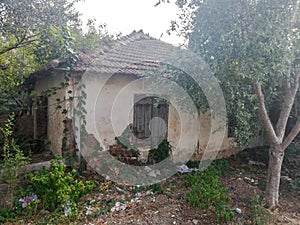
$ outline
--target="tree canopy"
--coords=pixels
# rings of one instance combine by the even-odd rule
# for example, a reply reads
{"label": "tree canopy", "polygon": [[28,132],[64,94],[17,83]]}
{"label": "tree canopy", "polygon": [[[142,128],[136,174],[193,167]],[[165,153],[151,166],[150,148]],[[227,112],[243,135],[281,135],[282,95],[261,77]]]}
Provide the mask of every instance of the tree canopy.
{"label": "tree canopy", "polygon": [[[257,109],[255,92],[253,86],[253,81],[259,81],[263,87],[266,100],[267,109],[273,110],[274,103],[279,104],[283,96],[282,81],[290,78],[295,72],[295,63],[299,63],[295,59],[298,54],[299,48],[299,35],[297,14],[294,13],[297,6],[295,1],[255,1],[243,0],[237,1],[227,0],[223,1],[213,0],[205,1],[192,1],[192,3],[185,1],[176,2],[184,9],[181,22],[181,30],[189,39],[188,48],[197,53],[205,59],[209,64],[222,85],[226,100],[229,113],[229,117],[232,133],[238,139],[241,144],[246,144],[250,137],[258,134],[260,123],[257,116]],[[186,17],[186,7],[195,9],[190,17]]]}
{"label": "tree canopy", "polygon": [[82,23],[79,16],[79,12],[75,9],[75,4],[81,0],[26,0],[22,1],[16,0],[3,0],[0,4],[0,88],[0,100],[1,104],[0,108],[1,114],[11,111],[11,103],[15,106],[15,98],[19,98],[20,94],[16,92],[16,87],[20,86],[26,77],[43,67],[52,60],[59,60],[60,64],[69,69],[75,64],[78,59],[78,52],[85,50],[94,50],[100,47],[105,41],[108,42],[117,37],[107,33],[105,24],[97,26],[95,20],[89,20],[87,26],[87,31],[83,31]]}
{"label": "tree canopy", "polygon": [[[267,184],[267,199],[270,206],[278,205],[278,195],[281,167],[284,151],[300,131],[300,127],[298,111],[299,93],[299,62],[300,36],[298,12],[300,3],[296,0],[275,0],[271,1],[265,0],[226,0],[222,1],[213,0],[198,1],[176,1],[182,9],[182,15],[180,15],[180,23],[172,22],[174,29],[179,27],[184,35],[189,38],[188,48],[203,57],[210,66],[219,80],[225,96],[232,133],[237,139],[240,144],[245,144],[251,136],[258,135],[262,127],[270,146],[270,157]],[[288,121],[292,121],[292,126],[288,129]],[[187,17],[186,11],[190,13]]]}
{"label": "tree canopy", "polygon": [[53,59],[61,59],[76,60],[71,45],[71,38],[69,30],[80,26],[79,14],[75,9],[75,4],[78,0],[67,1],[69,0],[26,0],[22,1],[12,0],[3,0],[0,4],[0,75],[1,73],[0,82],[1,106],[2,110],[9,110],[6,104],[19,94],[14,89],[20,85],[27,76],[40,68]]}

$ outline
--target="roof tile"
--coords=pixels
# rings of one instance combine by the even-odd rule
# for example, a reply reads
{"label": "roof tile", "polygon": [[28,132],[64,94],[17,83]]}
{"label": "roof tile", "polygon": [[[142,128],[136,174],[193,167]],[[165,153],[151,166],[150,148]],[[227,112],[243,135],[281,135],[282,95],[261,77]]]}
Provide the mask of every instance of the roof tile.
{"label": "roof tile", "polygon": [[140,75],[142,76],[151,71],[157,70],[160,64],[172,51],[175,47],[172,45],[153,38],[145,34],[141,31],[137,32],[133,31],[130,35],[121,38],[111,49],[104,53],[81,53],[79,62],[74,69],[77,71],[90,71],[103,74],[123,73],[126,74]]}

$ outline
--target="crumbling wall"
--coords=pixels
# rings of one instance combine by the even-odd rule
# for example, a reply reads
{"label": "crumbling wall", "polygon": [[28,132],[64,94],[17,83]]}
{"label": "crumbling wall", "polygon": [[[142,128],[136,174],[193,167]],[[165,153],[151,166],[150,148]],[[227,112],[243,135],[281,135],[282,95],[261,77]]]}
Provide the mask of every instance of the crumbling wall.
{"label": "crumbling wall", "polygon": [[[63,109],[71,110],[69,103],[66,99],[67,93],[72,88],[72,84],[68,87],[61,88],[57,90],[48,97],[47,117],[47,121],[48,122],[44,123],[38,120],[37,121],[38,126],[42,126],[46,127],[47,131],[47,140],[49,141],[50,149],[54,154],[58,154],[63,155],[62,153],[63,139],[65,136],[64,132],[65,128],[64,120],[66,119],[66,114],[61,113]],[[65,73],[60,71],[56,71],[51,74],[48,74],[36,82],[35,87],[36,95],[39,96],[43,95],[44,92],[54,87],[60,87],[60,84],[65,81],[64,77]],[[57,107],[60,106],[60,108]]]}

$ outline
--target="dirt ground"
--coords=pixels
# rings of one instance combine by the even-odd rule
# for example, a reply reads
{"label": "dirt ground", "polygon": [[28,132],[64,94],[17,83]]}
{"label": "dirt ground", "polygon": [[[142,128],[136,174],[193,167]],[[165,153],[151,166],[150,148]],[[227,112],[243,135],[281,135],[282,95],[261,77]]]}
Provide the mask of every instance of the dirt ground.
{"label": "dirt ground", "polygon": [[[125,210],[116,211],[103,213],[91,220],[79,224],[138,224],[142,225],[151,224],[163,224],[167,225],[175,224],[188,225],[201,224],[205,225],[218,224],[226,224],[216,220],[213,211],[210,209],[205,211],[190,207],[186,204],[185,195],[189,189],[184,184],[184,175],[178,174],[160,184],[162,194],[153,193],[152,191],[141,191],[132,196],[132,191],[123,189],[120,187],[114,186],[107,190],[106,194],[101,193],[95,196],[91,196],[88,198],[108,202],[123,202],[126,206]],[[268,215],[266,219],[259,222],[259,218],[254,219],[255,216],[259,216],[259,214],[254,215],[251,199],[258,195],[263,197],[264,193],[267,165],[250,165],[248,160],[249,156],[245,158],[242,154],[242,157],[236,156],[229,159],[229,166],[227,175],[221,178],[221,183],[227,188],[231,198],[229,205],[235,211],[237,207],[241,210],[241,214],[235,213],[234,221],[227,224],[266,224],[295,225],[300,224],[300,194],[295,191],[291,191],[287,181],[282,181],[280,199],[281,207],[271,212],[267,211]],[[283,175],[292,176],[298,168],[296,167],[287,172],[283,170]],[[138,201],[134,201],[137,195]],[[93,210],[97,211],[97,206]]]}
{"label": "dirt ground", "polygon": [[[184,185],[184,175],[179,173],[168,179],[162,182],[154,188],[137,187],[126,187],[114,184],[109,181],[103,181],[103,178],[88,171],[84,171],[84,175],[89,179],[98,180],[100,185],[98,190],[82,198],[78,204],[80,219],[67,222],[54,222],[38,223],[43,218],[46,222],[50,212],[42,212],[36,217],[27,219],[20,218],[21,223],[6,223],[9,224],[76,224],[83,225],[122,224],[143,225],[153,224],[158,225],[170,225],[174,224],[187,225],[203,225],[226,224],[215,219],[213,209],[202,210],[188,206],[185,199],[186,194],[190,189]],[[257,165],[249,162],[254,162],[258,159],[247,153],[242,153],[227,160],[229,165],[225,176],[221,177],[221,184],[227,188],[231,198],[229,205],[234,212],[234,221],[227,224],[259,224],[300,225],[300,194],[299,190],[291,190],[290,186],[290,181],[284,179],[281,183],[280,190],[280,201],[281,207],[271,212],[269,210],[265,220],[261,219],[259,212],[254,213],[253,203],[250,201],[256,196],[263,196],[265,185],[267,166],[262,162]],[[294,179],[299,172],[299,166],[300,160],[299,155],[291,157],[283,167],[282,175]],[[236,212],[237,208],[241,210],[240,214]],[[90,205],[89,209],[86,207]]]}

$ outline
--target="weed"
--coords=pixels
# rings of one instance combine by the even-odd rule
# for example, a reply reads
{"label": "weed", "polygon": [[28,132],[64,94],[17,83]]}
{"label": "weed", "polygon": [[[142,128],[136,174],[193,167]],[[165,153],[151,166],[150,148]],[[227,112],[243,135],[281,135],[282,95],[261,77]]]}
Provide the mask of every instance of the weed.
{"label": "weed", "polygon": [[267,209],[264,204],[263,204],[261,199],[260,196],[257,195],[250,200],[252,212],[253,212],[252,219],[252,224],[258,225],[262,225],[269,224],[270,218],[269,214],[268,213]]}
{"label": "weed", "polygon": [[[8,119],[6,124],[0,127],[0,135],[4,141],[2,149],[3,149],[3,154],[4,158],[2,164],[0,161],[0,170],[3,169],[4,173],[0,173],[0,181],[2,181],[8,185],[7,193],[6,197],[9,197],[2,203],[11,208],[12,208],[17,188],[21,178],[21,167],[28,164],[29,158],[25,157],[22,151],[16,143],[14,138],[12,137],[13,129],[13,125],[14,115],[12,114]],[[1,204],[1,199],[0,202]]]}
{"label": "weed", "polygon": [[91,190],[94,186],[94,183],[90,181],[84,181],[82,177],[76,177],[78,176],[75,171],[69,172],[65,172],[67,166],[62,162],[60,157],[55,158],[57,159],[51,160],[51,164],[49,170],[44,169],[40,171],[33,174],[29,174],[30,182],[29,186],[33,193],[36,193],[42,201],[43,208],[52,211],[58,207],[63,207],[67,202],[71,202],[74,205],[77,200],[84,194]]}
{"label": "weed", "polygon": [[234,214],[230,208],[224,205],[230,201],[230,196],[227,192],[227,189],[222,187],[221,183],[219,181],[220,172],[215,165],[212,165],[200,174],[198,173],[189,174],[185,175],[185,186],[192,189],[187,193],[186,198],[187,203],[192,207],[196,207],[202,210],[205,210],[213,207],[215,211],[216,218],[219,220],[223,220],[227,222],[233,220]]}
{"label": "weed", "polygon": [[228,160],[224,159],[220,159],[215,161],[214,160],[213,164],[216,168],[219,173],[220,176],[223,176],[227,174],[229,165]]}

